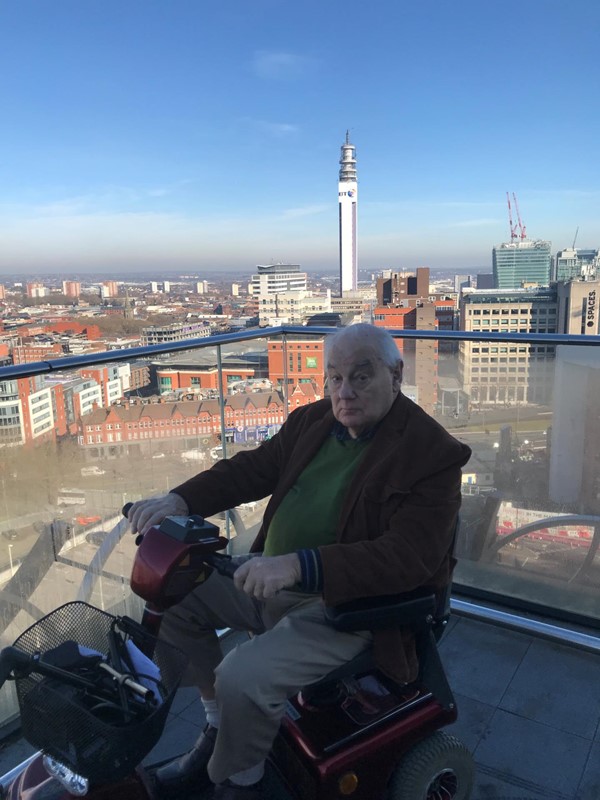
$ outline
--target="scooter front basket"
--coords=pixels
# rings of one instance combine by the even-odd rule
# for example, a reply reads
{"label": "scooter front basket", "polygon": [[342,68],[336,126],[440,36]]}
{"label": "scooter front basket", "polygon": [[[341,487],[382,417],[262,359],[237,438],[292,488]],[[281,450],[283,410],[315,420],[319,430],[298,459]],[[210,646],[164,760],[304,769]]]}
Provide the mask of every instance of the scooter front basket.
{"label": "scooter front basket", "polygon": [[[162,732],[171,704],[186,665],[186,656],[168,643],[150,637],[137,626],[129,626],[121,619],[83,602],[70,602],[56,609],[27,629],[13,644],[31,655],[59,653],[61,646],[76,647],[81,656],[81,666],[71,670],[74,680],[32,672],[15,680],[20,711],[23,736],[30,743],[84,777],[93,785],[119,780],[131,772],[158,741]],[[151,690],[150,701],[129,691],[104,668],[97,668],[102,662],[122,673],[127,672],[133,680]],[[115,665],[115,631],[125,660]]]}

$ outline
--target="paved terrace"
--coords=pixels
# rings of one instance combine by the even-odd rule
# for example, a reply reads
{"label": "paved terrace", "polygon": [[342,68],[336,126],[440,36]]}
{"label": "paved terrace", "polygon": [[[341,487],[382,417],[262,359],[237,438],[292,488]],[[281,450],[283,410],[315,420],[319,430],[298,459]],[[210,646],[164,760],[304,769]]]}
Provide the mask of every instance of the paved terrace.
{"label": "paved terrace", "polygon": [[[465,617],[453,615],[439,648],[459,707],[459,720],[447,730],[459,737],[473,753],[476,764],[476,785],[471,800],[599,800],[600,793],[600,657],[593,653],[526,635]],[[203,725],[203,712],[195,688],[181,688],[177,696],[161,741],[147,759],[149,763],[165,759],[187,748],[195,739]],[[15,734],[0,743],[0,776],[29,755],[33,749]],[[240,635],[226,636],[225,643],[230,647]],[[273,791],[272,800],[281,799]]]}

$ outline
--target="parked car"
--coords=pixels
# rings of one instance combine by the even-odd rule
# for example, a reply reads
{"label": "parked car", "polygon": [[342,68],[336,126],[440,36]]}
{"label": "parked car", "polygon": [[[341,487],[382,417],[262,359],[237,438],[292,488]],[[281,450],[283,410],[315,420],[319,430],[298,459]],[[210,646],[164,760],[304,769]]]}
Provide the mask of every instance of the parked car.
{"label": "parked car", "polygon": [[87,534],[85,538],[87,543],[97,546],[102,545],[107,535],[105,531],[95,531]]}
{"label": "parked car", "polygon": [[161,452],[156,452],[158,453],[154,453],[151,457],[153,459],[160,459],[165,457],[165,453]]}
{"label": "parked car", "polygon": [[10,540],[16,540],[18,537],[18,532],[14,529],[9,529],[7,530],[2,532],[2,535],[5,539]]}
{"label": "parked car", "polygon": [[105,474],[106,471],[95,465],[94,466],[82,467],[80,471],[83,477],[88,476],[99,476]]}
{"label": "parked car", "polygon": [[78,515],[75,519],[78,524],[85,527],[99,522],[101,521],[101,516],[97,515],[85,515]]}

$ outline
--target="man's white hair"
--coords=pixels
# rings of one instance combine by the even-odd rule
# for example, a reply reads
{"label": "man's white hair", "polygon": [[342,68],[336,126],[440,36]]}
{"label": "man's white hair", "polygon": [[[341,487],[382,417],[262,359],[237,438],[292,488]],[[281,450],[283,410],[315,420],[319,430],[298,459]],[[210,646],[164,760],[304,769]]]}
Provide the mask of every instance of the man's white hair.
{"label": "man's white hair", "polygon": [[329,358],[332,350],[339,344],[353,345],[358,346],[366,344],[372,346],[384,363],[391,368],[397,367],[398,363],[403,364],[403,359],[394,339],[390,333],[386,330],[367,323],[360,323],[341,328],[333,334],[326,336],[324,348],[325,368],[329,363]]}

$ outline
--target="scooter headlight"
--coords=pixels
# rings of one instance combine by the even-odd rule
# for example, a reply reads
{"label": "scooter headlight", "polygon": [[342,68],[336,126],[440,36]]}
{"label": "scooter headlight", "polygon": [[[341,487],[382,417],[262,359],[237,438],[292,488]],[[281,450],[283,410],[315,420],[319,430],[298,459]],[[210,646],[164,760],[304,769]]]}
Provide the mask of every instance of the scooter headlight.
{"label": "scooter headlight", "polygon": [[43,765],[47,772],[63,786],[66,788],[69,793],[75,796],[85,796],[89,790],[89,779],[79,775],[52,757],[44,754],[43,759]]}

